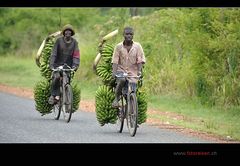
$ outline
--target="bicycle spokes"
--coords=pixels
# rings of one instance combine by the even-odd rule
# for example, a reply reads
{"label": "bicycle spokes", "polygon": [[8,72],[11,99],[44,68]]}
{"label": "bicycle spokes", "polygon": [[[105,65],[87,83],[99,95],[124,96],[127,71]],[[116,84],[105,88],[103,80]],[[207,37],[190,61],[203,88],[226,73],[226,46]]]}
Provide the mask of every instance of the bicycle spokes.
{"label": "bicycle spokes", "polygon": [[73,106],[73,96],[72,89],[70,84],[67,84],[65,88],[65,97],[62,99],[64,99],[63,103],[63,107],[64,119],[67,121],[65,122],[69,122],[71,118]]}
{"label": "bicycle spokes", "polygon": [[125,109],[124,100],[122,96],[121,98],[121,102],[120,100],[119,108],[117,110],[117,126],[118,132],[119,132],[121,133],[123,129],[125,116]]}
{"label": "bicycle spokes", "polygon": [[59,119],[61,112],[61,104],[59,100],[58,102],[54,104],[53,110],[54,114],[54,119],[57,120]]}
{"label": "bicycle spokes", "polygon": [[137,114],[138,112],[137,107],[136,98],[135,94],[130,94],[129,101],[129,103],[127,113],[127,123],[128,129],[130,133],[131,136],[135,136],[137,128]]}

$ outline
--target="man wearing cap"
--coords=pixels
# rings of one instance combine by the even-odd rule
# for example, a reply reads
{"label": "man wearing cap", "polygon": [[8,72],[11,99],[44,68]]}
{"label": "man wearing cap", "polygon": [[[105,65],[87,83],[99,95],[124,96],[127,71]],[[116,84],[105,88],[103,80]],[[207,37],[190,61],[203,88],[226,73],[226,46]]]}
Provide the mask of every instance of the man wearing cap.
{"label": "man wearing cap", "polygon": [[[73,29],[72,25],[68,24],[63,27],[62,32],[62,36],[57,39],[53,47],[50,59],[50,68],[53,69],[64,64],[66,64],[76,70],[79,68],[80,60],[80,51],[78,46],[78,42],[72,37],[75,33],[74,29]],[[58,72],[54,72],[53,75],[52,79],[51,91],[51,95],[49,99],[49,104],[54,104],[55,100],[59,100],[59,97],[60,93],[59,88],[60,84],[59,83],[60,77],[60,73]]]}

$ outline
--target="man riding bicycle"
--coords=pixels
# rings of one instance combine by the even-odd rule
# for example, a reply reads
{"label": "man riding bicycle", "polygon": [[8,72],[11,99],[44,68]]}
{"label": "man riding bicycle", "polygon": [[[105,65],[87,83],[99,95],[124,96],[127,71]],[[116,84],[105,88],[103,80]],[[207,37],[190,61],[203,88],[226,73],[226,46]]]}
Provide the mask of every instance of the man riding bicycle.
{"label": "man riding bicycle", "polygon": [[[142,67],[145,62],[146,62],[144,53],[141,44],[137,42],[134,42],[133,39],[134,33],[133,28],[129,27],[125,27],[124,30],[123,34],[124,38],[124,41],[117,44],[114,50],[114,51],[112,59],[112,76],[114,79],[117,75],[121,74],[126,73],[132,78],[128,78],[129,83],[131,83],[134,89],[135,91],[137,87],[137,78],[133,78],[141,75]],[[124,78],[116,78],[116,82],[117,84],[115,90],[115,98],[112,104],[112,108],[116,108],[119,106],[118,104],[122,90],[122,89],[125,85],[126,81]]]}
{"label": "man riding bicycle", "polygon": [[[53,47],[52,52],[50,59],[50,67],[52,70],[64,64],[66,64],[76,71],[78,70],[80,63],[80,53],[78,45],[78,42],[72,36],[76,33],[73,29],[72,25],[68,24],[64,26],[62,30],[62,34],[63,36],[58,38],[55,43]],[[52,76],[51,95],[49,99],[49,104],[53,104],[56,102],[55,101],[59,100],[60,90],[60,73],[56,71],[54,71]]]}

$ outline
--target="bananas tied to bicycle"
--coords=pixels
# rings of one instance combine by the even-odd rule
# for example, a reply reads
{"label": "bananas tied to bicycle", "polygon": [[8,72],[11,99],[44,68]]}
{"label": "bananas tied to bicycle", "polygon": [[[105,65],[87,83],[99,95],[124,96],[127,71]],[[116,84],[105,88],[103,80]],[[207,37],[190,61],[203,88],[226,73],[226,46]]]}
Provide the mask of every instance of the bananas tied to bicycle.
{"label": "bananas tied to bicycle", "polygon": [[[50,87],[51,75],[52,71],[49,67],[49,63],[52,50],[52,49],[57,38],[58,37],[60,36],[61,32],[62,31],[58,31],[46,37],[43,41],[35,57],[35,61],[37,66],[39,67],[41,75],[43,76],[42,80],[41,80],[35,84],[34,91],[34,96],[36,112],[37,110],[42,116],[48,114],[52,112],[53,106],[49,104],[48,103],[48,99],[50,96]],[[79,105],[81,98],[81,90],[78,83],[76,81],[75,82],[73,76],[71,80],[71,82],[73,93],[73,112],[74,112],[79,109]]]}
{"label": "bananas tied to bicycle", "polygon": [[[116,30],[105,36],[101,42],[100,42],[99,46],[101,46],[101,50],[97,55],[94,61],[93,66],[93,70],[95,71],[96,75],[100,77],[102,80],[103,85],[99,86],[99,87],[96,92],[95,96],[96,108],[95,107],[97,121],[99,122],[100,126],[104,126],[104,125],[109,123],[111,124],[115,124],[117,120],[117,110],[112,108],[112,103],[114,99],[114,92],[115,82],[116,80],[112,78],[112,66],[111,62],[114,49],[114,46],[111,44],[105,44],[106,40],[111,38],[117,34],[119,32]],[[146,112],[147,110],[147,96],[145,91],[142,87],[142,83],[141,85],[140,83],[137,91],[138,107],[138,124],[142,124],[142,123],[146,122],[147,116]]]}

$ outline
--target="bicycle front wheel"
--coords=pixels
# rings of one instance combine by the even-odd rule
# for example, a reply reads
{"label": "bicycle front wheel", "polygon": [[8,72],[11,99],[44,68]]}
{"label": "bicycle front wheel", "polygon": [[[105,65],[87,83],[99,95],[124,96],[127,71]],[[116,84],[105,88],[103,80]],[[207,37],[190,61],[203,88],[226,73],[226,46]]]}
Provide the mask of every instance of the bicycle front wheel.
{"label": "bicycle front wheel", "polygon": [[68,123],[71,119],[73,106],[73,95],[72,88],[70,84],[67,84],[64,89],[65,91],[65,97],[64,95],[63,100],[62,107],[64,120]]}
{"label": "bicycle front wheel", "polygon": [[[61,93],[60,94],[60,98],[58,102],[54,104],[53,109],[54,114],[54,118],[55,120],[59,120],[61,112],[62,106],[62,97]],[[60,92],[61,92],[62,92],[62,88],[60,86]]]}
{"label": "bicycle front wheel", "polygon": [[121,101],[120,106],[117,111],[117,129],[119,133],[122,133],[123,128],[124,124],[125,112],[125,105],[123,97],[121,97]]}
{"label": "bicycle front wheel", "polygon": [[135,136],[137,130],[138,112],[137,102],[136,95],[133,93],[131,93],[129,97],[128,106],[128,108],[126,116],[128,129],[130,133],[130,134],[132,137]]}
{"label": "bicycle front wheel", "polygon": [[59,100],[55,105],[54,103],[53,110],[54,114],[54,118],[55,120],[59,120],[59,119],[61,112],[61,104]]}

